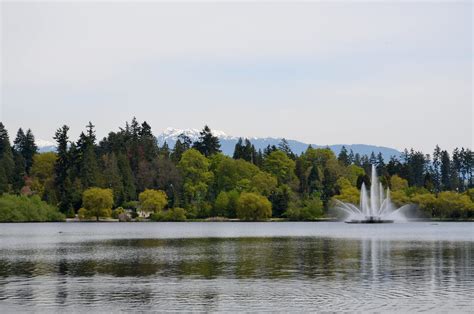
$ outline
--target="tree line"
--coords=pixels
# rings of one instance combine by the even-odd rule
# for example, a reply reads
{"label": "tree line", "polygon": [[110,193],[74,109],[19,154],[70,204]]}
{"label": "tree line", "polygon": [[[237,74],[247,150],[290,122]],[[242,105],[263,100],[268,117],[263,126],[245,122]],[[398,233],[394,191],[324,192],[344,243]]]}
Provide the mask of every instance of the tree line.
{"label": "tree line", "polygon": [[411,202],[417,204],[425,216],[444,218],[472,218],[474,213],[473,164],[473,154],[469,148],[457,148],[451,153],[436,147],[432,156],[413,150],[405,150],[400,157],[393,156],[386,162],[381,154],[359,155],[343,147],[337,156],[328,148],[308,148],[299,155],[294,153],[284,138],[278,146],[270,146],[258,151],[249,139],[238,139],[232,158],[221,153],[219,140],[206,125],[195,142],[185,135],[180,135],[172,148],[166,143],[160,146],[146,121],[141,123],[134,118],[130,122],[100,140],[96,139],[95,126],[90,122],[75,142],[70,140],[69,127],[65,125],[57,129],[54,135],[57,146],[56,152],[39,153],[31,130],[19,129],[12,145],[5,126],[0,122],[0,193],[34,196],[69,217],[80,216],[110,216],[113,212],[103,207],[118,208],[117,215],[125,209],[151,212],[156,220],[217,217],[238,218],[248,220],[278,217],[296,220],[310,220],[327,216],[334,198],[358,204],[361,183],[370,184],[371,164],[376,165],[377,173],[383,185],[391,188],[393,201],[399,205]]}

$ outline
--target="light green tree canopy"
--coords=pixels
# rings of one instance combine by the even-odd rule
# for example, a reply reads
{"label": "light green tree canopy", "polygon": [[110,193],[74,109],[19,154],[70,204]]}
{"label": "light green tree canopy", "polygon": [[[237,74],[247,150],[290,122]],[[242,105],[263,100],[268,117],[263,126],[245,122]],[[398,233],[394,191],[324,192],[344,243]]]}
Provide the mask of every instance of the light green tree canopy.
{"label": "light green tree canopy", "polygon": [[340,195],[335,195],[334,198],[343,202],[351,203],[355,205],[359,205],[360,194],[359,190],[351,184],[351,182],[346,178],[342,177],[337,180],[337,185],[340,191]]}
{"label": "light green tree canopy", "polygon": [[269,200],[265,197],[255,193],[249,192],[243,192],[240,196],[237,203],[237,217],[243,220],[260,220],[270,218],[272,213],[271,204]]}
{"label": "light green tree canopy", "polygon": [[113,193],[111,189],[105,189],[94,187],[88,189],[83,192],[82,202],[83,206],[88,213],[87,215],[99,219],[99,217],[110,217],[111,213],[111,209],[113,205]]}
{"label": "light green tree canopy", "polygon": [[213,178],[213,173],[209,171],[209,160],[196,149],[190,149],[184,152],[178,165],[178,167],[182,173],[184,178],[184,183],[183,187],[187,201],[191,203],[199,203],[203,201],[208,191],[208,186],[211,182]]}
{"label": "light green tree canopy", "polygon": [[274,175],[278,180],[279,184],[286,184],[292,182],[296,178],[295,173],[295,162],[287,156],[284,152],[278,150],[273,152],[264,160],[263,167],[264,170]]}
{"label": "light green tree canopy", "polygon": [[146,189],[145,191],[139,194],[140,208],[142,210],[149,213],[156,213],[164,209],[167,204],[167,196],[164,191],[158,190]]}

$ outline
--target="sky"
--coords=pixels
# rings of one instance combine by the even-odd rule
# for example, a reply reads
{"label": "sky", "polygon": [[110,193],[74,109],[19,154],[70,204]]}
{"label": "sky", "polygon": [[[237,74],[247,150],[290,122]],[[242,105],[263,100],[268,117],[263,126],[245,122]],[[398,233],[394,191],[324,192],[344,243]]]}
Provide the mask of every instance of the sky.
{"label": "sky", "polygon": [[205,124],[234,136],[282,137],[318,144],[369,144],[392,147],[397,149],[412,148],[430,153],[436,144],[447,150],[460,146],[473,148],[473,2],[297,2],[231,2],[221,3],[173,2],[4,2],[0,3],[1,17],[1,89],[0,119],[13,137],[19,127],[31,128],[37,139],[51,140],[56,129],[65,124],[70,126],[73,140],[92,120],[99,138],[122,126],[134,116],[140,121],[147,120],[156,135],[167,127],[186,128],[202,128]]}

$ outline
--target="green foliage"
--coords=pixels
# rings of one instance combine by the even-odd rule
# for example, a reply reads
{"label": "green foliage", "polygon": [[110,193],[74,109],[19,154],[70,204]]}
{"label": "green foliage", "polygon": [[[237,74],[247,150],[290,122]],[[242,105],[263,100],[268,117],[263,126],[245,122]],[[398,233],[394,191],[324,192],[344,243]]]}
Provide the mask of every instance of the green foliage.
{"label": "green foliage", "polygon": [[4,194],[0,196],[0,222],[34,222],[57,221],[62,221],[66,218],[54,207],[41,200],[38,196],[32,196],[32,197]]}
{"label": "green foliage", "polygon": [[406,189],[392,192],[391,196],[394,203],[398,206],[409,204],[416,204],[427,217],[457,219],[462,218],[469,218],[474,217],[474,203],[467,193],[459,193],[451,191],[446,191],[439,193],[437,197],[425,189],[411,187]]}
{"label": "green foliage", "polygon": [[88,189],[83,192],[82,202],[83,206],[87,212],[85,215],[87,217],[96,217],[97,221],[101,217],[111,217],[111,209],[113,205],[113,193],[111,189],[105,189],[93,187]]}
{"label": "green foliage", "polygon": [[0,121],[0,193],[9,192],[12,186],[15,165],[13,157],[13,151],[10,142],[9,138],[8,133],[3,124]]}
{"label": "green foliage", "polygon": [[52,185],[54,184],[54,168],[56,161],[57,155],[51,151],[47,153],[35,154],[33,158],[33,162],[30,173],[33,181],[32,189],[38,193],[43,199],[47,198],[44,196],[51,194],[53,189]]}
{"label": "green foliage", "polygon": [[164,209],[168,202],[166,193],[164,191],[147,189],[143,192],[139,194],[140,208],[143,211],[149,213],[156,213]]}
{"label": "green foliage", "polygon": [[434,217],[439,216],[439,213],[437,213],[438,208],[437,204],[437,200],[435,195],[430,193],[424,193],[420,194],[414,194],[410,199],[410,203],[412,203],[416,204],[426,217]]}
{"label": "green foliage", "polygon": [[351,203],[355,205],[359,205],[360,191],[354,186],[353,186],[349,180],[343,177],[342,177],[337,180],[337,185],[340,192],[339,194],[334,196],[334,198],[343,202]]}
{"label": "green foliage", "polygon": [[184,178],[184,183],[183,187],[185,195],[185,199],[186,203],[192,206],[196,206],[204,201],[208,191],[208,187],[213,178],[213,173],[209,171],[209,160],[197,150],[193,149],[190,149],[184,152],[178,165],[178,167],[181,171]]}
{"label": "green foliage", "polygon": [[463,194],[458,193],[451,191],[445,191],[440,193],[439,192],[435,205],[435,209],[438,217],[460,218],[464,217],[466,218],[470,217],[474,217],[474,203],[467,194]]}
{"label": "green foliage", "polygon": [[357,186],[357,180],[359,176],[361,176],[365,175],[365,173],[364,169],[356,165],[352,164],[348,166],[347,165],[347,170],[345,175],[344,176],[350,181],[351,185],[356,186]]}
{"label": "green foliage", "polygon": [[123,214],[127,212],[121,207],[119,207],[115,209],[112,212],[112,218],[117,219],[118,219],[120,214]]}
{"label": "green foliage", "polygon": [[287,184],[291,182],[296,179],[295,172],[295,162],[287,156],[284,152],[278,150],[273,152],[264,160],[263,165],[263,169],[268,172],[274,175],[277,179],[279,184]]}
{"label": "green foliage", "polygon": [[271,205],[267,198],[264,197],[255,193],[247,192],[243,192],[240,196],[237,202],[237,218],[244,220],[263,220],[271,217],[272,212]]}
{"label": "green foliage", "polygon": [[138,201],[131,201],[127,202],[124,202],[122,206],[122,207],[126,209],[130,209],[135,210],[139,208],[140,204]]}
{"label": "green foliage", "polygon": [[408,181],[404,179],[403,179],[397,175],[393,175],[390,180],[390,187],[392,191],[399,191],[408,188]]}
{"label": "green foliage", "polygon": [[318,194],[316,194],[311,197],[302,201],[294,202],[291,203],[288,209],[285,213],[285,216],[291,220],[313,220],[322,217],[324,208],[323,203],[320,198]]}
{"label": "green foliage", "polygon": [[115,153],[109,153],[111,154],[106,154],[102,156],[103,170],[103,182],[102,186],[107,188],[108,187],[112,189],[114,196],[114,205],[122,204],[125,198],[125,194],[124,187],[121,176],[120,177],[120,172],[117,160]]}
{"label": "green foliage", "polygon": [[473,201],[474,203],[474,188],[470,188],[472,189],[468,189],[466,192],[466,196],[467,194],[470,198],[472,202]]}
{"label": "green foliage", "polygon": [[185,221],[186,219],[186,213],[185,209],[181,208],[172,208],[165,211],[161,211],[156,213],[154,213],[150,216],[151,220],[156,221]]}
{"label": "green foliage", "polygon": [[282,217],[283,213],[288,209],[290,202],[292,199],[293,193],[291,189],[288,185],[280,185],[269,197],[269,199],[272,205],[272,215],[275,217]]}
{"label": "green foliage", "polygon": [[232,218],[236,218],[236,212],[237,204],[239,197],[239,192],[235,190],[227,192],[224,191],[220,192],[215,201],[213,211],[213,216],[219,216]]}
{"label": "green foliage", "polygon": [[268,173],[262,171],[255,165],[242,159],[238,159],[236,160],[220,154],[213,156],[210,167],[214,175],[214,189],[217,191],[228,191],[232,190],[257,192],[266,196],[270,195],[277,187],[277,181],[275,177]]}
{"label": "green foliage", "polygon": [[210,157],[210,156],[220,152],[220,146],[219,139],[215,136],[212,133],[209,127],[206,125],[202,131],[200,132],[200,136],[198,141],[194,143],[193,147],[206,157]]}
{"label": "green foliage", "polygon": [[[138,194],[146,190],[161,190],[170,201],[161,201],[150,207],[152,211],[182,206],[189,218],[216,216],[235,217],[240,194],[249,192],[268,198],[272,205],[273,217],[290,217],[294,219],[313,219],[317,214],[310,208],[319,208],[317,202],[323,201],[325,212],[329,212],[331,198],[358,204],[361,184],[369,185],[371,164],[375,165],[382,184],[391,188],[393,201],[398,205],[415,202],[426,216],[449,218],[466,218],[472,215],[467,198],[472,202],[473,194],[473,155],[471,149],[457,148],[450,154],[437,146],[430,161],[430,156],[413,150],[405,150],[400,157],[392,156],[388,162],[384,161],[381,153],[373,152],[370,156],[356,154],[343,148],[337,158],[329,148],[309,148],[299,156],[292,152],[289,142],[283,139],[278,146],[270,145],[262,151],[256,149],[248,139],[238,141],[232,159],[221,154],[219,141],[207,126],[202,131],[199,140],[194,143],[186,135],[180,135],[172,152],[166,143],[159,147],[148,122],[140,123],[134,118],[117,132],[111,132],[97,144],[93,123],[88,124],[75,143],[68,140],[69,127],[65,125],[57,130],[54,137],[57,142],[57,153],[37,154],[32,132],[19,130],[12,148],[6,128],[0,122],[0,192],[37,195],[50,204],[58,206],[61,212],[72,218],[79,208],[82,216],[97,217],[97,211],[92,211],[84,204],[83,191],[90,187],[99,187],[113,190],[113,205],[136,209]],[[319,196],[314,206],[306,205],[316,192]],[[443,191],[455,191],[459,193],[437,195]],[[109,210],[98,215],[110,215]]]}
{"label": "green foliage", "polygon": [[35,143],[35,138],[30,128],[27,131],[25,135],[20,127],[18,132],[17,137],[14,142],[14,147],[15,151],[19,153],[23,158],[25,162],[25,170],[27,174],[30,174],[30,170],[33,164],[34,157],[38,150],[38,148]]}
{"label": "green foliage", "polygon": [[250,181],[250,190],[257,193],[261,194],[267,197],[271,195],[272,193],[276,191],[277,187],[277,179],[272,175],[266,172],[260,171],[252,177]]}

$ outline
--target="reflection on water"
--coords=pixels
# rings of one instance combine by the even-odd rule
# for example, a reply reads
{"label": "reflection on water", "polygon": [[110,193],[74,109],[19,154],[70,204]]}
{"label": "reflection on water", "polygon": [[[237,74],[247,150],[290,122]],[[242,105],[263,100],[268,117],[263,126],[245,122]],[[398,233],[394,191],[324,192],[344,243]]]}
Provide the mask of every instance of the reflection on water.
{"label": "reflection on water", "polygon": [[[89,307],[94,311],[123,310],[191,310],[214,311],[264,310],[277,309],[281,311],[326,310],[366,311],[414,311],[421,310],[452,311],[470,311],[474,305],[471,299],[474,292],[474,261],[471,254],[474,244],[469,237],[464,241],[445,241],[391,240],[386,238],[280,237],[195,238],[177,239],[135,237],[129,238],[89,237],[91,231],[84,227],[83,234],[76,232],[73,238],[63,238],[55,233],[38,231],[44,240],[28,241],[31,237],[12,239],[7,233],[1,233],[0,258],[0,309],[31,309],[34,305],[36,310],[64,309],[79,310]],[[133,234],[139,224],[134,224],[129,231]],[[333,224],[331,228],[344,228],[344,225]],[[101,233],[108,227],[104,224],[100,228]]]}

